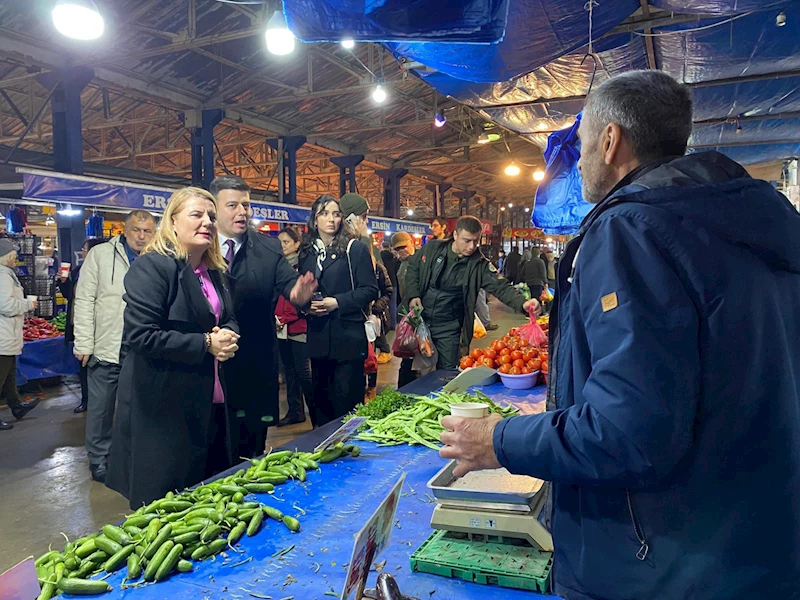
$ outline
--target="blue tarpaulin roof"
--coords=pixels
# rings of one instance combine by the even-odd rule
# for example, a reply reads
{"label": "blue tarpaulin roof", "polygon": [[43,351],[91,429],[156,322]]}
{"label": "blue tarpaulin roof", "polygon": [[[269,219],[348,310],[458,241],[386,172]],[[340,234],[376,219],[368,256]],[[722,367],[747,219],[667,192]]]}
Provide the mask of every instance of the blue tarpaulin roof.
{"label": "blue tarpaulin roof", "polygon": [[[419,37],[396,35],[396,21],[370,22],[383,32],[368,32],[363,39],[383,40],[395,56],[420,63],[436,72],[418,72],[437,91],[480,110],[488,119],[524,136],[545,148],[549,133],[570,126],[581,109],[592,76],[593,60],[586,60],[590,29],[597,61],[596,83],[625,70],[648,68],[646,36],[650,35],[656,67],[693,86],[696,127],[689,144],[696,149],[715,149],[746,165],[800,156],[800,1],[718,0],[649,0],[650,17],[661,18],[648,32],[634,28],[619,29],[629,18],[643,19],[640,0],[508,0],[508,19],[502,36],[493,44],[456,43],[418,41]],[[292,27],[323,22],[324,18],[311,14],[314,6],[324,13],[332,5],[358,7],[368,18],[373,3],[354,3],[350,0],[285,0]],[[435,14],[409,11],[410,19],[418,19],[417,30],[426,22],[445,22]],[[416,9],[427,0],[397,1],[394,9],[403,4]],[[786,26],[778,26],[776,16],[784,13]],[[446,24],[457,29],[455,17]],[[448,7],[458,4],[446,2],[435,5]],[[414,28],[407,21],[403,26],[409,32]],[[326,26],[334,26],[337,20],[330,18]],[[460,17],[468,24],[467,11]],[[473,8],[477,0],[463,4]]]}

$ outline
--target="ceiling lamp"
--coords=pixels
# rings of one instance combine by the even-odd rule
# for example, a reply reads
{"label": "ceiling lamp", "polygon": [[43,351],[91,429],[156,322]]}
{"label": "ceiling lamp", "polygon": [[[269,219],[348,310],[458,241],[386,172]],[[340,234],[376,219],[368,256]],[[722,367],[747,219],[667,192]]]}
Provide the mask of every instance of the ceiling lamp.
{"label": "ceiling lamp", "polygon": [[408,216],[413,216],[414,212],[412,208],[408,208],[407,213]]}
{"label": "ceiling lamp", "polygon": [[513,208],[514,204],[513,206],[513,203],[508,203],[508,207],[511,208]]}
{"label": "ceiling lamp", "polygon": [[71,204],[66,204],[61,207],[57,212],[63,216],[75,216],[80,215],[82,211],[78,209],[74,209]]}
{"label": "ceiling lamp", "polygon": [[544,171],[538,170],[536,170],[533,174],[533,179],[538,182],[542,181],[544,179],[545,175]]}
{"label": "ceiling lamp", "polygon": [[104,21],[95,4],[92,0],[57,0],[51,14],[55,28],[62,34],[67,37],[79,40],[91,40],[99,38],[104,33]]}
{"label": "ceiling lamp", "polygon": [[505,175],[512,177],[519,176],[521,172],[520,168],[513,160],[510,164],[505,167],[504,171]]}
{"label": "ceiling lamp", "polygon": [[442,109],[436,112],[434,120],[434,124],[438,129],[444,126],[446,122],[446,118]]}
{"label": "ceiling lamp", "polygon": [[546,237],[546,242],[551,243],[553,242],[553,238],[552,237],[548,237],[547,239]]}
{"label": "ceiling lamp", "polygon": [[387,97],[387,93],[381,84],[377,85],[372,94],[372,98],[375,103],[381,104],[386,101]]}
{"label": "ceiling lamp", "polygon": [[341,45],[344,49],[351,50],[355,47],[355,41],[351,38],[346,38],[341,41]]}
{"label": "ceiling lamp", "polygon": [[489,136],[485,133],[481,133],[477,140],[478,145],[479,144],[486,144],[490,142]]}
{"label": "ceiling lamp", "polygon": [[531,210],[527,207],[525,207],[524,212],[527,213]]}
{"label": "ceiling lamp", "polygon": [[270,53],[277,56],[284,56],[292,53],[295,48],[295,36],[288,28],[283,12],[279,8],[272,16],[268,22],[265,35],[267,48]]}
{"label": "ceiling lamp", "polygon": [[56,223],[55,219],[50,215],[48,215],[45,221],[45,225],[48,226],[54,226]]}
{"label": "ceiling lamp", "polygon": [[501,211],[505,211],[507,209],[503,206],[501,206],[500,209]]}

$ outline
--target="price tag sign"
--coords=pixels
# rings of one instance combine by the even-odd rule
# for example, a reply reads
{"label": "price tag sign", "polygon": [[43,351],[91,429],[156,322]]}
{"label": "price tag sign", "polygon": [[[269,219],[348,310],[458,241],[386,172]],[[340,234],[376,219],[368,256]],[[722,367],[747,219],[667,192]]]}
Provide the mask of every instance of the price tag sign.
{"label": "price tag sign", "polygon": [[315,452],[324,450],[340,442],[344,442],[353,437],[359,428],[367,419],[366,417],[355,417],[344,424],[332,434],[324,441],[315,448]]}
{"label": "price tag sign", "polygon": [[355,591],[355,600],[360,600],[368,578],[370,568],[376,558],[388,545],[391,534],[394,527],[395,516],[406,474],[404,472],[390,492],[356,536],[344,589],[341,595],[341,600],[348,600]]}
{"label": "price tag sign", "polygon": [[40,587],[33,557],[30,557],[11,568],[0,575],[0,597],[4,600],[27,600],[38,597],[40,592]]}

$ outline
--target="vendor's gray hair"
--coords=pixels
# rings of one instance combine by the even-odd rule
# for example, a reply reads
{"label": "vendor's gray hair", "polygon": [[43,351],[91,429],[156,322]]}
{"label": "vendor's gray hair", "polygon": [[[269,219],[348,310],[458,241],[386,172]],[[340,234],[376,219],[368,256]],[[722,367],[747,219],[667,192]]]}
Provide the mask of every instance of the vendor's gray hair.
{"label": "vendor's gray hair", "polygon": [[17,260],[13,250],[0,257],[0,265],[5,266],[11,268],[15,268]]}
{"label": "vendor's gray hair", "polygon": [[635,155],[642,163],[668,156],[677,156],[685,154],[689,137],[692,130],[692,102],[690,89],[665,73],[653,70],[640,70],[625,73],[611,78],[590,93],[583,112],[584,118],[589,120],[593,135],[610,123],[618,124],[629,141]]}

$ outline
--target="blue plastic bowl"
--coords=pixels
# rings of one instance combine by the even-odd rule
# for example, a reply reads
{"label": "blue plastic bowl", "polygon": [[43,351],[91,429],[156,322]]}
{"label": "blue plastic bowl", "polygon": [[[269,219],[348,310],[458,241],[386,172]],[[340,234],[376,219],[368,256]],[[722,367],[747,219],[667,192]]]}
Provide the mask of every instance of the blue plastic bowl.
{"label": "blue plastic bowl", "polygon": [[519,375],[513,375],[500,373],[500,377],[506,388],[520,390],[534,388],[538,380],[539,371],[535,371],[529,374]]}

